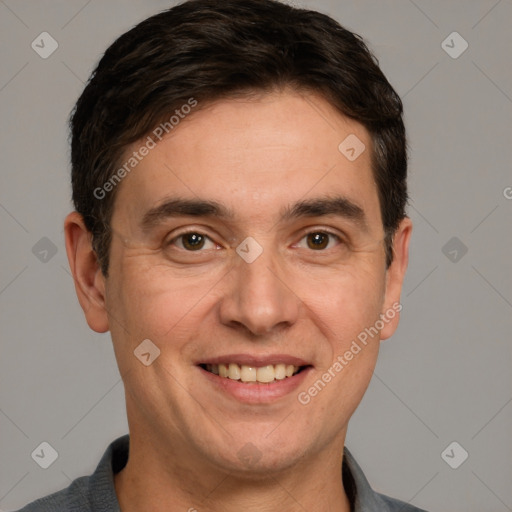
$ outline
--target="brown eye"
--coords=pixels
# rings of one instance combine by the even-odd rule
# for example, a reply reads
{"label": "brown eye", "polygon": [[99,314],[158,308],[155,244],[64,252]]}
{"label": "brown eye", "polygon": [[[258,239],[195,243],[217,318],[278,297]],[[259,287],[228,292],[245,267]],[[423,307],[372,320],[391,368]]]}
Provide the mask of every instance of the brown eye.
{"label": "brown eye", "polygon": [[308,247],[312,249],[323,249],[328,246],[329,239],[327,234],[323,233],[311,233],[307,235]]}
{"label": "brown eye", "polygon": [[188,234],[182,235],[183,245],[187,250],[194,250],[201,249],[204,245],[204,238],[202,235],[195,233],[186,233]]}
{"label": "brown eye", "polygon": [[190,231],[192,232],[183,233],[179,235],[170,241],[169,245],[175,245],[179,248],[191,252],[198,252],[202,250],[208,242],[213,246],[215,245],[210,239],[209,237],[200,233]]}
{"label": "brown eye", "polygon": [[328,248],[331,248],[332,244],[331,241],[334,240],[338,243],[342,241],[340,237],[333,233],[322,231],[316,232],[311,232],[307,234],[302,238],[306,240],[306,248],[316,251],[321,251]]}

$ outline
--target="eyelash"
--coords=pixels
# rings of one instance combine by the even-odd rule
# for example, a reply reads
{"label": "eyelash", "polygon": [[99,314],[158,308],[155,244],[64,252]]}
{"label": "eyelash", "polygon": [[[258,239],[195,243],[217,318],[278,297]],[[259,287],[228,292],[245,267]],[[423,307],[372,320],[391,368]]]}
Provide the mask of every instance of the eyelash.
{"label": "eyelash", "polygon": [[[340,244],[345,243],[341,236],[327,229],[316,229],[304,233],[299,240],[301,241],[309,235],[318,233],[327,235],[336,239]],[[174,242],[185,236],[189,234],[196,234],[206,238],[215,243],[209,236],[205,234],[198,230],[191,229],[181,233],[177,235],[169,241],[167,245],[174,245]],[[182,248],[178,249],[191,253],[198,252],[196,253],[204,252],[204,250],[200,249],[196,251],[192,251]],[[321,249],[317,251],[311,250],[314,252],[324,252],[329,249]]]}

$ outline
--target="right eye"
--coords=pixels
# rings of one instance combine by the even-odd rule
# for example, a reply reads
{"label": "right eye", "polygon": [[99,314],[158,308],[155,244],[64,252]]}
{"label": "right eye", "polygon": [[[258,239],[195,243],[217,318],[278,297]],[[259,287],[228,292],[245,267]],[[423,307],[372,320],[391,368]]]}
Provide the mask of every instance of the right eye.
{"label": "right eye", "polygon": [[214,248],[215,244],[208,236],[201,233],[197,231],[189,231],[179,234],[169,241],[168,245],[175,245],[179,248],[189,252],[200,252],[204,248],[207,241],[211,241],[210,242],[214,247],[206,247],[211,249]]}

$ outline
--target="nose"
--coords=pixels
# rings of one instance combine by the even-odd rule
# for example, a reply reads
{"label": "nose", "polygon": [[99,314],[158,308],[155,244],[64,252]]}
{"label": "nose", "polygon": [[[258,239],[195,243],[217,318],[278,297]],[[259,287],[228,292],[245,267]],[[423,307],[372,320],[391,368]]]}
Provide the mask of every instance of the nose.
{"label": "nose", "polygon": [[281,270],[272,251],[266,249],[255,261],[248,263],[239,257],[227,277],[229,283],[220,305],[220,320],[225,325],[247,331],[256,336],[260,336],[285,329],[295,323],[299,316],[302,302],[293,290],[293,285],[289,275]]}

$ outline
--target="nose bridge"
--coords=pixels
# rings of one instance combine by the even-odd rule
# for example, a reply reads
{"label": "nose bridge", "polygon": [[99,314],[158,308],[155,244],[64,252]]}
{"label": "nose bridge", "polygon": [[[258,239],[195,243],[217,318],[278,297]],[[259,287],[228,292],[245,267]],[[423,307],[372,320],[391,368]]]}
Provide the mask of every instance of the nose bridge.
{"label": "nose bridge", "polygon": [[262,334],[267,333],[278,326],[291,325],[297,320],[299,308],[299,300],[286,283],[285,276],[279,261],[279,255],[267,243],[264,247],[253,240],[245,240],[237,249],[239,258],[235,263],[231,272],[229,291],[224,299],[221,311],[222,321],[226,324],[242,324],[254,334]]}

